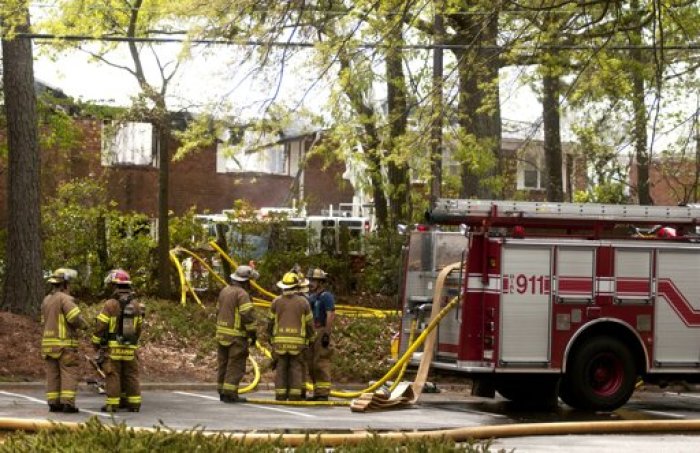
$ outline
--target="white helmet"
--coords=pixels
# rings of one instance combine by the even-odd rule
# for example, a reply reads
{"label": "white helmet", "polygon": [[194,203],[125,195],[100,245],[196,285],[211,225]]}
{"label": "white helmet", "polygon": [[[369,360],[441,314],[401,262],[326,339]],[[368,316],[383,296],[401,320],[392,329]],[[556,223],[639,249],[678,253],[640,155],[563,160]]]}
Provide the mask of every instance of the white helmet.
{"label": "white helmet", "polygon": [[230,278],[235,281],[242,282],[247,281],[251,279],[256,280],[260,277],[259,273],[251,267],[247,265],[241,265],[237,267],[235,272],[230,275]]}

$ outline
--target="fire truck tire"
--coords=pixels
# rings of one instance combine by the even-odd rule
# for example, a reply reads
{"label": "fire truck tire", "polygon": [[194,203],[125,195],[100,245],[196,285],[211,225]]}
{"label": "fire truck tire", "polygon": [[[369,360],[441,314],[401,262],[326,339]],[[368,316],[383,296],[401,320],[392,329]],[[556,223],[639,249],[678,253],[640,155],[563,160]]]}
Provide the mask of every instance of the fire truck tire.
{"label": "fire truck tire", "polygon": [[561,380],[559,388],[559,398],[566,404],[572,407],[575,407],[576,401],[574,397],[570,381],[565,375]]}
{"label": "fire truck tire", "polygon": [[626,403],[634,391],[636,379],[636,369],[633,357],[628,348],[621,342],[612,337],[606,336],[591,338],[576,351],[562,386],[563,392],[563,401],[575,408],[586,410],[609,411],[616,409]]}

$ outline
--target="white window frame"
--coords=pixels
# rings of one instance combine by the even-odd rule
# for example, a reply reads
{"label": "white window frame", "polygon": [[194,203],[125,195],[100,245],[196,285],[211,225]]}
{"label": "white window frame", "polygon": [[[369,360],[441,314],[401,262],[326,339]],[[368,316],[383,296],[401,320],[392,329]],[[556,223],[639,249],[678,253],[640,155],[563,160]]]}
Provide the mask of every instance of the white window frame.
{"label": "white window frame", "polygon": [[[540,164],[540,159],[536,158],[533,156],[527,156],[526,158],[518,161],[517,190],[544,190],[545,188],[543,182],[543,172],[542,167]],[[527,186],[525,183],[525,171],[534,169],[537,174],[537,182],[535,186]]]}
{"label": "white window frame", "polygon": [[107,167],[124,166],[157,167],[156,145],[154,139],[154,129],[152,123],[136,122],[113,122],[107,121],[102,123],[101,144],[101,164]]}
{"label": "white window frame", "polygon": [[294,146],[298,142],[278,143],[274,134],[268,134],[255,131],[245,131],[242,145],[234,146],[228,145],[228,138],[224,136],[223,143],[217,144],[216,169],[217,173],[253,173],[288,176],[296,176],[299,166],[303,159],[303,138],[299,140],[300,146]]}

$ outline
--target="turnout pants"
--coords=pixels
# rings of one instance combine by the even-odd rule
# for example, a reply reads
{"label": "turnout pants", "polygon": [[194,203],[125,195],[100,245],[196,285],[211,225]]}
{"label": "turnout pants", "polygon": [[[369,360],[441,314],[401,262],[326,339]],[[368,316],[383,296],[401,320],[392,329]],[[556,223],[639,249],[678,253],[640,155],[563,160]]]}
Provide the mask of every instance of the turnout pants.
{"label": "turnout pants", "polygon": [[139,377],[139,369],[137,356],[130,360],[115,360],[107,357],[102,367],[106,376],[105,383],[105,389],[107,397],[106,401],[106,405],[110,408],[115,410],[119,407],[122,400],[126,399],[126,407],[133,409],[139,409],[141,405],[141,397]]}
{"label": "turnout pants", "polygon": [[277,355],[277,363],[275,381],[275,395],[277,400],[288,400],[297,401],[301,399],[302,375],[303,352],[295,354],[287,353]]}
{"label": "turnout pants", "polygon": [[46,357],[46,397],[49,405],[60,404],[75,406],[75,401],[79,375],[78,353],[76,348],[64,348],[57,358]]}
{"label": "turnout pants", "polygon": [[322,333],[318,332],[315,340],[309,349],[307,356],[308,360],[307,365],[309,376],[309,381],[314,392],[314,396],[329,396],[331,387],[331,358],[332,352],[330,347],[322,347]]}
{"label": "turnout pants", "polygon": [[242,337],[234,339],[230,346],[219,345],[217,353],[218,374],[217,379],[218,391],[220,395],[234,396],[238,396],[239,385],[245,373],[246,360],[249,354],[248,339]]}

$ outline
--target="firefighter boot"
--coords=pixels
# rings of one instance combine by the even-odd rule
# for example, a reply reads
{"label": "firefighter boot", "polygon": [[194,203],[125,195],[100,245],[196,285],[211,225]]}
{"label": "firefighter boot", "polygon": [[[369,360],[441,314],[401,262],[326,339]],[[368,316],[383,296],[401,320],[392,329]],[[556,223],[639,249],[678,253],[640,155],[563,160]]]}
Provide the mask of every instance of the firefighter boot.
{"label": "firefighter boot", "polygon": [[107,404],[103,406],[100,408],[101,412],[115,413],[118,411],[118,407],[117,405]]}
{"label": "firefighter boot", "polygon": [[49,404],[49,412],[63,412],[63,404],[59,403],[51,403],[53,404]]}
{"label": "firefighter boot", "polygon": [[246,402],[247,400],[246,398],[238,396],[239,395],[221,395],[221,401],[225,403],[233,403]]}
{"label": "firefighter boot", "polygon": [[64,403],[62,412],[65,413],[78,413],[79,411],[79,409],[73,405],[69,404],[65,404]]}

